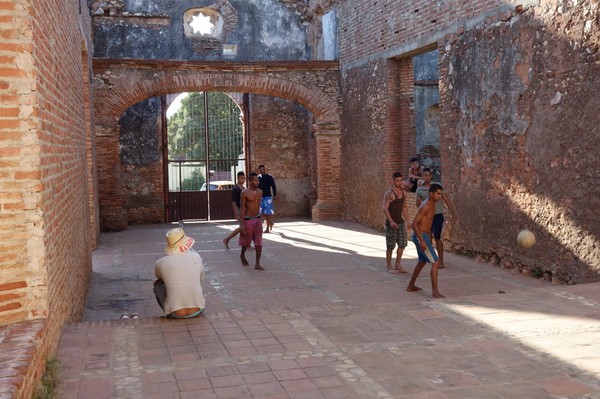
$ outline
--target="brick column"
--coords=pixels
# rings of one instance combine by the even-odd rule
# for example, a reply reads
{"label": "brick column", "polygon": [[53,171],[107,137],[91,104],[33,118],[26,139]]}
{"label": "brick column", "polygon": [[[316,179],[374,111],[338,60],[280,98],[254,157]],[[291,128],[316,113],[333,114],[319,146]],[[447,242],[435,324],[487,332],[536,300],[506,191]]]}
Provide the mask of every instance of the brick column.
{"label": "brick column", "polygon": [[386,65],[386,75],[387,93],[386,110],[387,116],[385,126],[385,139],[382,169],[386,178],[391,178],[392,173],[399,171],[405,176],[410,165],[410,158],[414,157],[416,152],[416,132],[413,109],[414,85],[413,63],[411,58],[405,58],[400,60],[389,60]]}
{"label": "brick column", "polygon": [[340,218],[343,214],[343,203],[341,195],[341,181],[340,177],[341,171],[341,136],[339,123],[331,122],[318,122],[315,129],[316,147],[317,179],[317,201],[312,210],[312,220],[317,221]]}
{"label": "brick column", "polygon": [[104,231],[119,231],[127,229],[127,215],[123,205],[119,151],[119,139],[120,125],[115,121],[111,120],[104,123],[97,123],[94,130],[96,138],[98,185],[98,190],[100,229]]}
{"label": "brick column", "polygon": [[91,248],[96,249],[100,232],[99,227],[98,194],[96,159],[96,147],[95,136],[92,130],[93,111],[91,101],[92,96],[90,84],[90,72],[91,59],[87,51],[83,51],[82,56],[82,76],[84,96],[85,132],[86,138],[86,153],[88,198],[90,222],[90,230]]}
{"label": "brick column", "polygon": [[399,111],[400,115],[400,141],[401,151],[400,160],[404,168],[403,173],[406,173],[410,165],[410,159],[416,155],[416,130],[414,112],[414,75],[412,58],[405,58],[399,62],[400,72],[400,107]]}

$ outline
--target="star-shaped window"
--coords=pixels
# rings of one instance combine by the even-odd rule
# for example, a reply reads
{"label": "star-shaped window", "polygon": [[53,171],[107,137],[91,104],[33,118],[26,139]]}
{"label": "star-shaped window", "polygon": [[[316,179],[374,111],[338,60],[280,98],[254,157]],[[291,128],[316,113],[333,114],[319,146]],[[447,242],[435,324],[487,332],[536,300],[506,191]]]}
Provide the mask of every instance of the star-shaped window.
{"label": "star-shaped window", "polygon": [[214,28],[214,24],[210,21],[212,17],[207,16],[202,13],[198,13],[197,15],[192,16],[192,22],[189,23],[189,25],[192,29],[194,34],[198,33],[202,35],[211,35]]}

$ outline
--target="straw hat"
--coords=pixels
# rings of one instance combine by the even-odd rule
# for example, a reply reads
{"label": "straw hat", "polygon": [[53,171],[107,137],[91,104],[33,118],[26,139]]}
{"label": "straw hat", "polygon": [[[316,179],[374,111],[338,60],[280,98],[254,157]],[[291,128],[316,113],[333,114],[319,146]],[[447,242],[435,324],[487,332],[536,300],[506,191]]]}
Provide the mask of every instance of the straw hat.
{"label": "straw hat", "polygon": [[175,254],[183,253],[190,249],[194,245],[195,241],[194,239],[186,235],[183,229],[178,227],[168,231],[166,235],[167,245],[165,248],[165,253],[170,255]]}

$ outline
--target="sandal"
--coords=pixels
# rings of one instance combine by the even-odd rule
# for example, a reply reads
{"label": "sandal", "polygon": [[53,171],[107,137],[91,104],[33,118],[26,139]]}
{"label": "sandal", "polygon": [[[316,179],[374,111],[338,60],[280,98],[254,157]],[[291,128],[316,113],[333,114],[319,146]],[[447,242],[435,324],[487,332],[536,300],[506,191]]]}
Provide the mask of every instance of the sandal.
{"label": "sandal", "polygon": [[130,319],[130,317],[127,313],[123,313],[122,315],[121,313],[120,319]]}
{"label": "sandal", "polygon": [[133,313],[130,318],[133,319],[139,319],[140,317],[141,316],[137,313]]}

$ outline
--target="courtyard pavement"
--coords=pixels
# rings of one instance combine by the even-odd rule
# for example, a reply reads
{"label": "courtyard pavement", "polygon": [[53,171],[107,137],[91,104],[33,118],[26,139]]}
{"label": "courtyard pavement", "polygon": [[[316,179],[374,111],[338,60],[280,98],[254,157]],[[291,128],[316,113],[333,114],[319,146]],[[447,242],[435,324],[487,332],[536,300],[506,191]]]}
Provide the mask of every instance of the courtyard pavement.
{"label": "courtyard pavement", "polygon": [[[153,262],[163,255],[164,235],[171,225],[133,226],[122,232],[102,234],[93,258],[93,277],[82,322],[65,326],[56,355],[60,363],[58,398],[223,399],[246,398],[274,399],[453,398],[600,398],[600,284],[558,286],[465,257],[446,254],[447,267],[440,271],[439,287],[446,299],[432,299],[428,266],[418,281],[422,292],[405,292],[410,274],[390,274],[385,271],[385,238],[380,232],[349,222],[314,223],[307,220],[278,221],[272,233],[264,235],[263,273],[240,265],[237,243],[226,251],[221,240],[235,227],[232,223],[210,223],[186,224],[186,232],[197,240],[194,248],[201,254],[207,270],[204,284],[207,306],[204,316],[191,320],[164,320],[152,292]],[[417,260],[414,245],[410,242],[402,262],[411,272]],[[123,312],[141,314],[141,319],[119,320]],[[252,266],[254,252],[248,251]]]}

